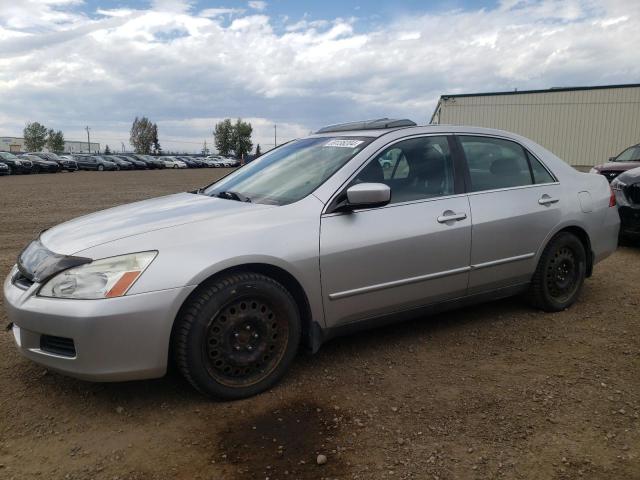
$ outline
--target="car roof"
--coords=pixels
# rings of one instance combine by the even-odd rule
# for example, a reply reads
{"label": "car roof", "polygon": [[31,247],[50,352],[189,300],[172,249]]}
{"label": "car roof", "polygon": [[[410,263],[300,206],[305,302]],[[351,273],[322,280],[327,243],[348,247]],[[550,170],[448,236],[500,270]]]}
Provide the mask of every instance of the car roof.
{"label": "car roof", "polygon": [[[447,133],[468,134],[472,135],[474,134],[500,136],[515,139],[524,138],[517,134],[503,130],[481,127],[447,124],[431,124],[427,125],[415,125],[374,129],[359,129],[321,132],[319,131],[308,136],[305,138],[326,137],[371,137],[376,138],[398,130],[406,131],[408,135],[415,134]],[[353,122],[354,125],[359,122]]]}

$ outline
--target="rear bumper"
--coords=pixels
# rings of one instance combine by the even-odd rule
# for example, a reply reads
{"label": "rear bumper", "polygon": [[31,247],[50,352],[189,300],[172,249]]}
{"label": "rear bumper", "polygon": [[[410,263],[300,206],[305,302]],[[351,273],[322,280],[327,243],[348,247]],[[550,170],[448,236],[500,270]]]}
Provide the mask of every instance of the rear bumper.
{"label": "rear bumper", "polygon": [[618,208],[610,207],[605,210],[603,222],[601,226],[590,231],[591,246],[594,257],[593,259],[595,264],[611,255],[617,249],[620,226],[620,219],[618,213]]}
{"label": "rear bumper", "polygon": [[636,206],[619,206],[618,212],[620,217],[621,225],[621,232],[625,234],[632,235],[640,235],[640,205]]}
{"label": "rear bumper", "polygon": [[[186,287],[101,300],[71,300],[44,298],[34,295],[39,286],[35,285],[26,290],[16,287],[8,276],[4,284],[5,306],[8,318],[14,325],[14,337],[19,351],[27,358],[46,367],[70,376],[93,381],[120,381],[161,377],[166,371],[171,330],[174,320],[180,307],[194,287]],[[41,345],[42,335],[57,337],[73,342],[75,353],[70,356],[48,351]]]}

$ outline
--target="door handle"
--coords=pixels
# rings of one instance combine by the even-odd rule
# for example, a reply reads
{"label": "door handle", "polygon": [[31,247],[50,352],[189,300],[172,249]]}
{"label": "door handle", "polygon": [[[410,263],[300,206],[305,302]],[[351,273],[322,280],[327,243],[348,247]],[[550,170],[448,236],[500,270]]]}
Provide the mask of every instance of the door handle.
{"label": "door handle", "polygon": [[541,205],[548,205],[556,203],[560,202],[559,201],[559,199],[555,198],[553,198],[545,194],[537,202]]}
{"label": "door handle", "polygon": [[442,213],[444,214],[438,217],[437,218],[438,223],[446,223],[452,221],[459,221],[463,220],[467,218],[467,215],[464,213],[455,213],[449,210]]}

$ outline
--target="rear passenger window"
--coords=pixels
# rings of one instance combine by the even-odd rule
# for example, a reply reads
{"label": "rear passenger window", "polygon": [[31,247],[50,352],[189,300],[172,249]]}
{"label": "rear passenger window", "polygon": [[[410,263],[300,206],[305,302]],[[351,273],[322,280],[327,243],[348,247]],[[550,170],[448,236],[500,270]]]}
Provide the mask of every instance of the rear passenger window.
{"label": "rear passenger window", "polygon": [[514,142],[495,138],[485,137],[459,136],[469,168],[471,180],[471,191],[481,191],[529,185],[533,184],[532,175],[525,151],[521,146]]}
{"label": "rear passenger window", "polygon": [[529,153],[527,151],[527,156],[529,160],[531,167],[535,183],[538,184],[550,183],[555,182],[555,180],[542,164],[534,157]]}

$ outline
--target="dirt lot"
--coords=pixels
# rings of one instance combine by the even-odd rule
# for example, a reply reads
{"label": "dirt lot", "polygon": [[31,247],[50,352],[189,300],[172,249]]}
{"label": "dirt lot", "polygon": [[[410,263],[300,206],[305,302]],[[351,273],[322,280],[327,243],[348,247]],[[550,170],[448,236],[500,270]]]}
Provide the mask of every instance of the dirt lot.
{"label": "dirt lot", "polygon": [[[284,381],[273,390],[255,398],[233,403],[216,403],[203,398],[174,373],[160,380],[115,384],[91,384],[52,373],[18,356],[10,333],[0,332],[0,479],[354,479],[552,478],[639,479],[640,471],[640,247],[624,247],[600,265],[586,283],[579,303],[568,311],[551,315],[533,311],[515,298],[331,341],[315,356],[301,355]],[[216,170],[81,173],[0,178],[0,274],[6,275],[22,247],[45,228],[75,216],[125,202],[201,186],[221,173]],[[318,454],[327,455],[328,462],[320,467],[315,461]],[[2,312],[0,324],[8,323]]]}

